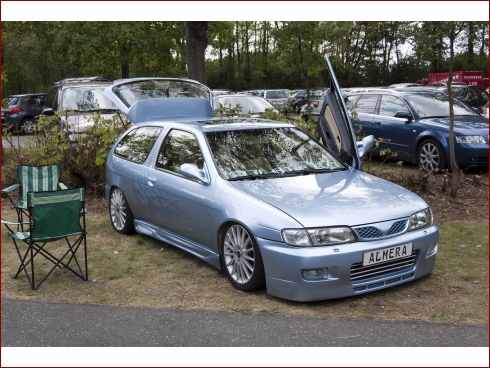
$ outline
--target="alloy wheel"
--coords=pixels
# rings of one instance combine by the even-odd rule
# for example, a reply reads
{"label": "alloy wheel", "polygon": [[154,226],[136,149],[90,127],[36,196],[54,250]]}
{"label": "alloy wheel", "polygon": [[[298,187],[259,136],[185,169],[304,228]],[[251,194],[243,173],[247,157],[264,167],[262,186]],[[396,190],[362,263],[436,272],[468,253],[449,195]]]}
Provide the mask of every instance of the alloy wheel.
{"label": "alloy wheel", "polygon": [[252,239],[246,230],[241,225],[233,225],[228,230],[225,236],[224,247],[224,259],[227,270],[232,279],[239,284],[244,284],[250,281],[253,275],[256,259]]}
{"label": "alloy wheel", "polygon": [[112,223],[115,229],[121,232],[125,227],[127,219],[127,212],[126,201],[122,192],[118,189],[114,189],[111,193],[110,202],[110,215]]}

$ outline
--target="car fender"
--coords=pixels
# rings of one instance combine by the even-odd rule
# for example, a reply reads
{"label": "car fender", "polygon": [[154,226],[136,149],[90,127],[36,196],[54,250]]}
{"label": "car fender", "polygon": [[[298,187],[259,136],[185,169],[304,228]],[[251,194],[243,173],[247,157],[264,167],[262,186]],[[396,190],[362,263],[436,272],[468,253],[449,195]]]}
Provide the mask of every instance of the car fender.
{"label": "car fender", "polygon": [[416,157],[418,149],[421,143],[426,139],[434,139],[440,143],[443,148],[445,152],[446,157],[449,157],[449,143],[448,136],[437,131],[430,130],[428,131],[424,131],[419,134],[416,138],[414,148],[415,152],[412,152],[412,157]]}

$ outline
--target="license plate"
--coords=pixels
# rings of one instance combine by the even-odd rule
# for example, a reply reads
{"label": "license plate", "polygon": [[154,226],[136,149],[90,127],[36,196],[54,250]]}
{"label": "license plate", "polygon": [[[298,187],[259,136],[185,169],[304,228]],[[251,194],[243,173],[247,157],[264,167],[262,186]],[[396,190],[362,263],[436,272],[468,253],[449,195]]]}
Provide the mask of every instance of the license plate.
{"label": "license plate", "polygon": [[405,243],[403,244],[391,247],[363,253],[363,266],[367,266],[406,257],[411,255],[412,251],[413,243]]}

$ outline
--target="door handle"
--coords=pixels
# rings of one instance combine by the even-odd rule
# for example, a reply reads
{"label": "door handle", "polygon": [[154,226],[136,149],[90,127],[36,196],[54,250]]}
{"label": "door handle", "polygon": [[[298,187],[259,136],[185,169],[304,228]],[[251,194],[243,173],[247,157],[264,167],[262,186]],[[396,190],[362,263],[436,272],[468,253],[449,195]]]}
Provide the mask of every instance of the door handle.
{"label": "door handle", "polygon": [[154,177],[147,177],[148,183],[149,186],[153,186],[157,179]]}
{"label": "door handle", "polygon": [[381,122],[380,121],[376,121],[375,120],[374,125],[381,125]]}

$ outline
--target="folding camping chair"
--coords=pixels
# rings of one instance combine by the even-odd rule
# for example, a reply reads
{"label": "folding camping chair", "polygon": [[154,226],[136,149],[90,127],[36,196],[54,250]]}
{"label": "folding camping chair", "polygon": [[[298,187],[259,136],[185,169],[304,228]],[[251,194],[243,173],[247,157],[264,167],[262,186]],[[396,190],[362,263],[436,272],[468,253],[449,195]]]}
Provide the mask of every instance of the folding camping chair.
{"label": "folding camping chair", "polygon": [[[12,206],[17,212],[17,221],[19,225],[18,231],[28,231],[24,227],[25,223],[22,219],[27,216],[27,193],[33,191],[53,191],[67,188],[64,184],[60,182],[61,174],[60,164],[53,164],[55,165],[35,166],[29,166],[21,165],[17,167],[17,175],[19,182],[7,188],[2,190],[2,198],[8,198],[12,204]],[[18,193],[18,197],[14,197],[14,193]]]}
{"label": "folding camping chair", "polygon": [[[59,191],[33,192],[27,192],[27,205],[28,221],[30,225],[29,231],[14,231],[10,223],[2,220],[9,230],[8,236],[12,238],[20,261],[20,265],[14,277],[15,279],[23,270],[32,290],[37,289],[50,274],[57,268],[66,268],[85,281],[88,279],[85,214],[85,196],[84,187]],[[35,258],[41,256],[48,260],[49,267],[37,272],[44,275],[36,286],[35,277]],[[81,247],[83,252],[83,259],[77,258],[77,252]],[[48,244],[53,244],[48,251]],[[54,241],[60,241],[54,245]]]}

